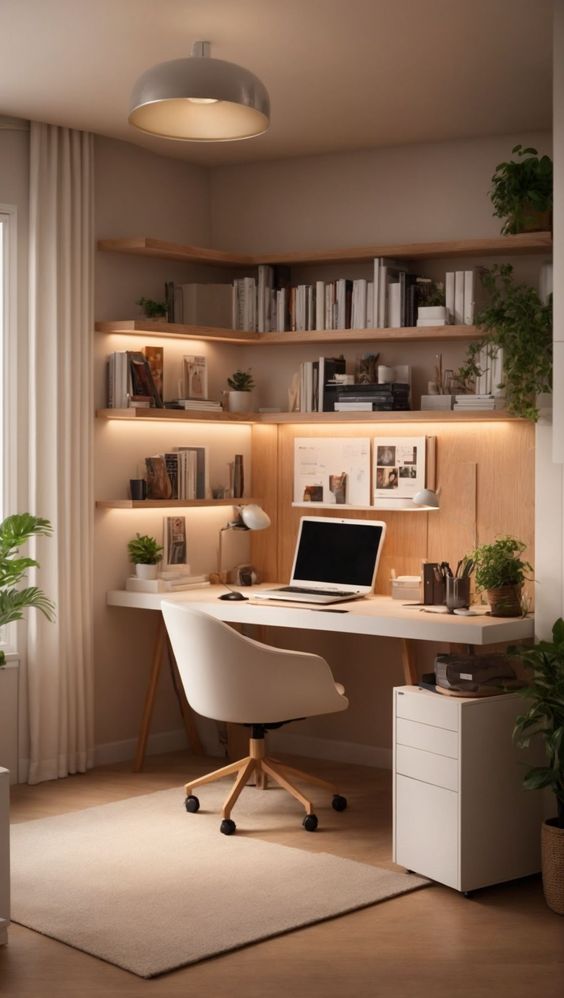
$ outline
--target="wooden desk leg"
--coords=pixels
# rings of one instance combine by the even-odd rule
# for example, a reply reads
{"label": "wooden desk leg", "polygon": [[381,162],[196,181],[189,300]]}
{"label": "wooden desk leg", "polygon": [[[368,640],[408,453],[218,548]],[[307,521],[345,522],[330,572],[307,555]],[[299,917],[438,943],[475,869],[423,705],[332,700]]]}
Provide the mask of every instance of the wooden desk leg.
{"label": "wooden desk leg", "polygon": [[166,633],[164,621],[160,612],[158,622],[148,687],[146,693],[145,701],[133,769],[134,772],[139,772],[143,767],[145,753],[155,699],[158,682],[162,666],[163,653]]}
{"label": "wooden desk leg", "polygon": [[196,725],[193,711],[186,698],[182,681],[179,674],[178,667],[170,641],[167,634],[166,639],[168,659],[173,685],[180,709],[190,749],[193,754],[198,755],[204,755],[203,748]]}
{"label": "wooden desk leg", "polygon": [[411,639],[402,638],[401,641],[401,654],[405,685],[418,685],[418,675],[415,651],[415,642]]}

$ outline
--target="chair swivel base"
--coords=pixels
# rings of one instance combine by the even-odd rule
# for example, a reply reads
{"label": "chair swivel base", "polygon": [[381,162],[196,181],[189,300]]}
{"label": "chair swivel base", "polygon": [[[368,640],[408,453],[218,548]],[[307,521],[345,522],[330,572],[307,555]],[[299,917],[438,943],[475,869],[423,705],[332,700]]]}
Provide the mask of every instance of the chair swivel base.
{"label": "chair swivel base", "polygon": [[343,811],[347,805],[346,798],[338,794],[335,785],[316,776],[311,775],[266,756],[264,738],[250,738],[250,755],[231,764],[191,781],[185,785],[186,798],[185,805],[187,811],[194,813],[199,810],[199,800],[192,792],[195,788],[215,781],[229,775],[235,774],[235,782],[222,808],[221,832],[228,835],[233,834],[237,828],[231,817],[231,812],[250,776],[254,773],[257,788],[266,788],[268,777],[298,800],[305,810],[303,825],[307,831],[315,831],[319,822],[313,811],[313,803],[292,783],[292,778],[324,788],[332,794],[332,806],[337,811]]}

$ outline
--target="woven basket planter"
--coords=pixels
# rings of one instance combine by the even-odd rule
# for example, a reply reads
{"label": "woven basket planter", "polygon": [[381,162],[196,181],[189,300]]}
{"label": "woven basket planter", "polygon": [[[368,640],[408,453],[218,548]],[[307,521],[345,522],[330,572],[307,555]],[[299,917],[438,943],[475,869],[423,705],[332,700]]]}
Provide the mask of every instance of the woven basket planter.
{"label": "woven basket planter", "polygon": [[558,827],[553,823],[558,819],[551,819],[544,822],[542,826],[541,842],[542,864],[543,888],[546,902],[551,910],[564,916],[564,828]]}
{"label": "woven basket planter", "polygon": [[498,617],[516,617],[522,615],[522,586],[507,585],[494,589],[488,589],[487,594],[491,615]]}

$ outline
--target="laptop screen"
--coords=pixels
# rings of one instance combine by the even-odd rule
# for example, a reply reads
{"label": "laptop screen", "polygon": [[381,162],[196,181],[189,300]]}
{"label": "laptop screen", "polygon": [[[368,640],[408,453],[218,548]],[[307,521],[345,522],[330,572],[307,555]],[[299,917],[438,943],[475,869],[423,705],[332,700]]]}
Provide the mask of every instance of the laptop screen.
{"label": "laptop screen", "polygon": [[378,521],[344,520],[310,517],[302,517],[291,582],[299,584],[316,584],[370,590],[373,586],[386,528],[384,523]]}

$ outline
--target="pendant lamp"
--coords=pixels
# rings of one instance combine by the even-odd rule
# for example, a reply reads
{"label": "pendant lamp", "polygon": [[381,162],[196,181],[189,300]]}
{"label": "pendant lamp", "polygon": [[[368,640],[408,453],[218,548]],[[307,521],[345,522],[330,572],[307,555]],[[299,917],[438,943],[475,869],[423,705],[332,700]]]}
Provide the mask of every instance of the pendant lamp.
{"label": "pendant lamp", "polygon": [[253,137],[266,131],[269,125],[270,105],[268,93],[262,82],[248,70],[234,63],[209,57],[209,42],[196,42],[193,47],[192,56],[161,63],[147,70],[138,80],[133,89],[128,120],[134,126],[144,132],[172,139],[197,142],[230,141]]}

